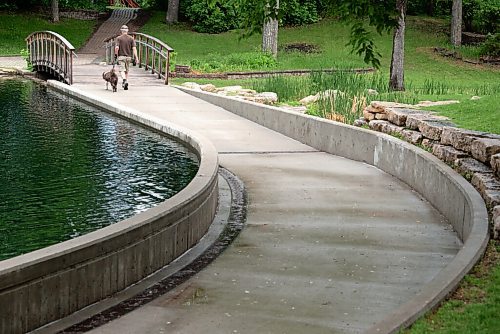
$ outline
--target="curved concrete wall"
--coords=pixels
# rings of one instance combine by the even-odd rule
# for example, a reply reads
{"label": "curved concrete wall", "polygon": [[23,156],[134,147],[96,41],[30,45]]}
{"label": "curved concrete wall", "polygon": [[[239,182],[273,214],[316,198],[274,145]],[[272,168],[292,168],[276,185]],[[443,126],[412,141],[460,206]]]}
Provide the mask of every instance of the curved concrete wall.
{"label": "curved concrete wall", "polygon": [[488,239],[488,216],[483,200],[474,188],[452,169],[426,151],[388,135],[315,117],[287,111],[277,108],[229,97],[178,87],[188,93],[322,151],[370,164],[398,178],[417,191],[438,209],[450,221],[464,245],[452,262],[427,284],[420,293],[397,310],[393,314],[369,329],[367,333],[395,333],[400,327],[409,325],[425,312],[435,306],[451,292],[463,277],[481,257],[487,245]]}
{"label": "curved concrete wall", "polygon": [[104,109],[116,113],[180,139],[195,150],[200,158],[200,167],[196,176],[181,192],[155,207],[128,219],[78,238],[0,262],[0,333],[24,333],[72,313],[127,287],[166,265],[181,255],[195,244],[207,231],[215,215],[218,202],[218,187],[217,180],[218,162],[217,153],[213,145],[204,138],[191,134],[186,130],[163,124],[133,111],[121,109],[119,106],[98,102],[90,96],[85,96],[65,85],[57,82],[49,82],[49,86]]}

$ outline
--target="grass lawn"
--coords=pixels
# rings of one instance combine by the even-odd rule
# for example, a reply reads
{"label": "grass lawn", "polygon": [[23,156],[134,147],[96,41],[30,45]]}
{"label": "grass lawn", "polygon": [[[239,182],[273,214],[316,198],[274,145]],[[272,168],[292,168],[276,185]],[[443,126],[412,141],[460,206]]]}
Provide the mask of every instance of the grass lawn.
{"label": "grass lawn", "polygon": [[[415,102],[421,100],[459,100],[461,104],[431,108],[448,117],[460,127],[496,133],[500,133],[500,108],[497,103],[500,89],[500,70],[490,67],[473,65],[443,58],[433,53],[432,47],[448,45],[447,38],[443,32],[446,28],[446,22],[430,18],[408,17],[406,37],[405,74],[406,93],[389,93],[387,87],[375,87],[381,94],[377,96],[367,97],[359,89],[366,90],[366,84],[353,84],[352,81],[371,81],[370,75],[360,75],[356,80],[348,80],[348,87],[336,86],[328,86],[332,80],[326,79],[322,82],[300,78],[288,78],[266,83],[265,79],[255,80],[233,80],[229,82],[202,79],[198,81],[205,83],[210,82],[218,85],[240,84],[244,86],[277,91],[281,102],[297,101],[309,94],[316,93],[318,88],[338,89],[350,92],[351,102],[354,95],[359,100],[366,97],[368,102],[375,99],[396,100],[402,102]],[[261,70],[280,69],[358,68],[367,66],[360,57],[350,54],[350,48],[345,46],[348,40],[349,28],[331,19],[324,19],[318,23],[302,27],[280,28],[279,35],[279,52],[276,64],[263,63],[256,55],[261,43],[259,35],[240,40],[237,30],[219,34],[202,34],[191,31],[183,24],[168,26],[164,23],[164,13],[157,12],[140,31],[159,38],[175,49],[175,63],[187,65],[207,71],[225,71],[247,69]],[[382,78],[383,86],[387,86],[392,45],[392,35],[376,36],[376,44],[382,56],[382,67],[375,75]],[[307,54],[296,52],[285,52],[282,47],[292,43],[304,43],[316,45],[321,52]],[[476,94],[482,99],[472,101],[469,99]],[[346,101],[340,105],[349,106],[353,104]],[[174,79],[175,84],[186,80]]]}
{"label": "grass lawn", "polygon": [[20,14],[16,13],[0,12],[0,56],[20,55],[22,49],[26,48],[25,38],[33,32],[47,30],[55,32],[63,36],[77,49],[89,38],[93,31],[94,27],[97,23],[97,20],[81,20],[61,18],[60,22],[56,23],[52,23],[45,17],[33,14]]}

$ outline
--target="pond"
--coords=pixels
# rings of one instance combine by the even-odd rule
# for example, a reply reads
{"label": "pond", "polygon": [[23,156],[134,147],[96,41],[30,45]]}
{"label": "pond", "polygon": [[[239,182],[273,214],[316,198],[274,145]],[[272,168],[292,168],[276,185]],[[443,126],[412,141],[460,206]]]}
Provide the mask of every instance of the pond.
{"label": "pond", "polygon": [[0,260],[5,259],[79,236],[120,221],[152,207],[176,194],[188,184],[196,174],[199,164],[196,154],[190,149],[177,141],[72,100],[29,80],[0,78]]}

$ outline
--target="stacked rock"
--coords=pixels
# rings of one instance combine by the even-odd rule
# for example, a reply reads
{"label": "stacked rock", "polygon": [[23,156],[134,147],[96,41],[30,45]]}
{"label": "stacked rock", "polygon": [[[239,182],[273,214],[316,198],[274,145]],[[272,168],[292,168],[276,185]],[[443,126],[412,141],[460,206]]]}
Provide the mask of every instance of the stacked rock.
{"label": "stacked rock", "polygon": [[418,106],[388,102],[373,101],[363,110],[364,119],[372,130],[378,131],[399,137],[413,144],[418,145],[432,152],[435,156],[452,166],[469,181],[476,188],[483,198],[489,211],[495,238],[500,238],[500,135],[483,132],[467,130],[458,128],[445,117],[439,116],[432,112],[418,109]]}

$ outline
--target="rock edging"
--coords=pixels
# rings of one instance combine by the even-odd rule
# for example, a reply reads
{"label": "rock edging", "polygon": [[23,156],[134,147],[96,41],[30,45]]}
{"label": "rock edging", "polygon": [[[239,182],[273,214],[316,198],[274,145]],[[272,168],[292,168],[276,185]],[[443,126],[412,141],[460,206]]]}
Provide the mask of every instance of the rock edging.
{"label": "rock edging", "polygon": [[490,218],[492,236],[496,239],[500,238],[500,135],[458,128],[445,117],[439,116],[432,112],[420,109],[416,106],[389,102],[372,101],[363,111],[363,119],[357,121],[354,125],[361,126],[367,124],[370,129],[395,136],[415,145],[420,146],[451,166],[471,183],[480,194],[485,202]]}

